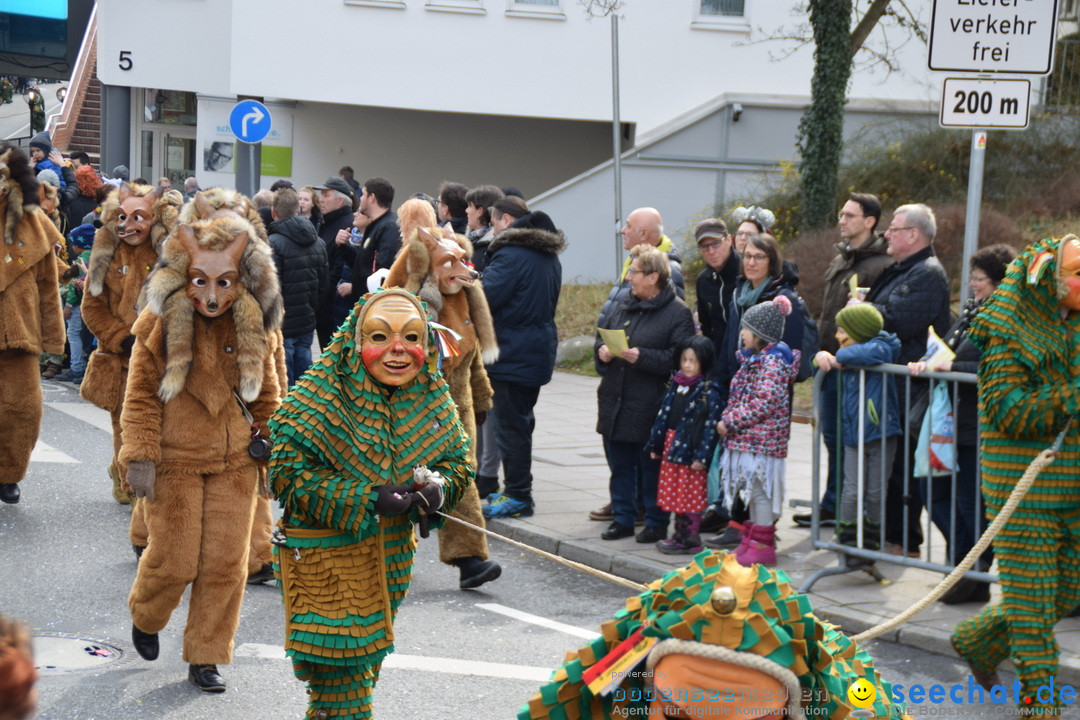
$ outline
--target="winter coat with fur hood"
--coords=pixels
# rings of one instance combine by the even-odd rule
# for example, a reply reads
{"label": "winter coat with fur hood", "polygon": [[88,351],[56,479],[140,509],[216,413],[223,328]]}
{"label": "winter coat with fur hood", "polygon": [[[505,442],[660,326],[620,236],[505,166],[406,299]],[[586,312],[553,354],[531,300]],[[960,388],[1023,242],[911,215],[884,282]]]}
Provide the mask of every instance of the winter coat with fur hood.
{"label": "winter coat with fur hood", "polygon": [[562,268],[558,256],[566,247],[566,239],[544,212],[533,212],[522,217],[492,240],[489,252],[489,261],[484,274],[484,289],[491,311],[499,346],[499,360],[487,368],[489,378],[528,387],[540,387],[550,382],[554,367],[558,341],[554,316],[561,289]]}
{"label": "winter coat with fur hood", "polygon": [[2,250],[11,261],[0,263],[0,350],[12,350],[38,354],[44,352],[60,354],[63,350],[66,337],[57,282],[57,259],[51,248],[57,243],[62,243],[63,239],[56,227],[39,208],[24,205],[21,214],[14,227],[13,242],[2,245]]}
{"label": "winter coat with fur hood", "polygon": [[269,242],[274,252],[274,260],[278,271],[285,311],[282,333],[285,338],[297,337],[314,331],[316,324],[316,313],[320,300],[327,293],[328,279],[328,265],[325,246],[316,233],[310,221],[302,216],[293,216],[274,222],[270,228]]}

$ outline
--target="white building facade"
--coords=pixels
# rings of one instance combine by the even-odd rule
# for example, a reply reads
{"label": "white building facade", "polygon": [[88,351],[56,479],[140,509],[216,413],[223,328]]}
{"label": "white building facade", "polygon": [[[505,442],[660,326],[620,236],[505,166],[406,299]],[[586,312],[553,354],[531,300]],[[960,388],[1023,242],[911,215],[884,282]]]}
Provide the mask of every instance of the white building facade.
{"label": "white building facade", "polygon": [[[617,263],[612,164],[612,45],[609,19],[589,17],[578,0],[190,0],[110,0],[98,6],[98,75],[115,100],[106,104],[108,137],[124,137],[132,177],[196,175],[202,186],[235,184],[235,145],[226,118],[239,96],[260,97],[272,112],[273,128],[262,149],[262,188],[282,176],[299,185],[320,183],[344,165],[355,167],[357,180],[383,175],[396,186],[396,205],[417,191],[434,194],[441,180],[517,187],[565,231],[570,245],[563,258],[566,281],[610,281]],[[626,0],[619,12],[619,83],[624,159],[622,212],[647,204],[660,209],[671,237],[677,237],[718,202],[753,200],[795,155],[795,130],[809,94],[813,45],[773,39],[800,24],[798,0]],[[857,69],[850,84],[849,133],[889,127],[883,117],[936,115],[941,79],[926,70],[926,47],[916,39],[890,38],[899,72]],[[908,5],[929,20],[930,2],[919,0]],[[115,102],[118,93],[127,93],[127,104]]]}

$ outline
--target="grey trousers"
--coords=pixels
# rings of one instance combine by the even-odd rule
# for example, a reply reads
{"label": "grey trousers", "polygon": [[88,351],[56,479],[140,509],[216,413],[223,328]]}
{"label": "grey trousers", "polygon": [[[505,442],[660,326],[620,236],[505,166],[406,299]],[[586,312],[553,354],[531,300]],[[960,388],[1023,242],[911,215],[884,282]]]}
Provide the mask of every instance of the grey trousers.
{"label": "grey trousers", "polygon": [[476,455],[477,459],[477,475],[498,478],[501,459],[495,439],[495,411],[493,407],[488,413],[487,420],[478,430]]}
{"label": "grey trousers", "polygon": [[[894,436],[886,439],[884,446],[884,463],[882,458],[883,446],[880,439],[865,442],[863,456],[864,488],[863,512],[866,517],[876,523],[882,523],[881,502],[883,483],[891,471],[899,438]],[[858,474],[859,450],[857,446],[849,446],[845,445],[844,456],[843,479],[840,508],[840,522],[853,523],[858,520]]]}

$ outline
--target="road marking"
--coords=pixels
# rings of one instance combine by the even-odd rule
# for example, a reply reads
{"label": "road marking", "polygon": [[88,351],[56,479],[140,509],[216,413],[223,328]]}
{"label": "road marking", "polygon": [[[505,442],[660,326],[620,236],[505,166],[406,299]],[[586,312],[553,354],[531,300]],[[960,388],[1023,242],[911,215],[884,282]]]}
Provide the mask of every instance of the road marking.
{"label": "road marking", "polygon": [[524,612],[498,604],[490,603],[477,603],[476,607],[512,618],[521,621],[561,632],[573,636],[589,640],[601,637],[599,633]]}
{"label": "road marking", "polygon": [[[386,657],[382,664],[383,669],[389,668],[472,676],[521,680],[533,682],[544,682],[550,679],[552,672],[551,668],[517,665],[450,658],[430,657],[395,653]],[[279,660],[287,659],[284,650],[281,646],[255,643],[244,643],[234,649],[234,656]]]}
{"label": "road marking", "polygon": [[112,432],[111,418],[109,412],[87,402],[46,402],[45,405],[71,416],[106,432],[111,436]]}
{"label": "road marking", "polygon": [[77,460],[39,440],[36,444],[31,454],[30,461],[33,462],[81,464],[81,461]]}

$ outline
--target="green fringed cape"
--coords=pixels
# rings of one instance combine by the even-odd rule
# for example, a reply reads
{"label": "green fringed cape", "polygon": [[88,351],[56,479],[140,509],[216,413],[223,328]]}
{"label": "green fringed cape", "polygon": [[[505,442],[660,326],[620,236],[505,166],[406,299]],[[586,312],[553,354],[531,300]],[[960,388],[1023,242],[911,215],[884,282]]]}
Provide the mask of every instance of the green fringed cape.
{"label": "green fringed cape", "polygon": [[443,377],[435,368],[435,344],[429,336],[428,363],[413,382],[391,393],[369,377],[355,345],[355,330],[361,299],[319,360],[298,382],[269,423],[274,445],[269,471],[272,491],[284,510],[287,547],[275,547],[286,606],[286,651],[293,659],[332,665],[375,666],[393,649],[393,615],[408,589],[415,546],[412,524],[420,518],[416,508],[404,515],[379,517],[374,510],[376,485],[411,483],[413,466],[424,465],[443,474],[444,511],[452,510],[474,473],[467,460],[468,442]]}
{"label": "green fringed cape", "polygon": [[[979,367],[979,403],[982,445],[981,452],[983,491],[989,513],[996,514],[1034,457],[1053,442],[1069,418],[1080,412],[1080,351],[1080,313],[1063,320],[1057,291],[1057,251],[1060,239],[1044,239],[1029,246],[1010,264],[1005,278],[971,322],[969,336],[983,354]],[[1080,456],[1080,426],[1074,425],[1053,463],[1042,471],[1020,505],[1024,508],[1044,508],[1071,506],[1080,502],[1077,473]],[[1043,271],[1029,278],[1029,270],[1036,262]]]}
{"label": "green fringed cape", "polygon": [[[874,685],[878,695],[872,707],[876,718],[900,719],[903,710],[891,701],[891,685],[881,679],[870,656],[834,626],[815,617],[807,597],[792,590],[787,574],[758,565],[743,569],[732,554],[703,551],[689,565],[669,573],[650,584],[647,591],[626,601],[626,607],[601,627],[602,636],[568,655],[567,661],[526,705],[519,709],[518,720],[575,720],[582,718],[646,717],[651,697],[641,677],[628,674],[622,686],[625,691],[596,698],[582,682],[582,674],[621,641],[649,622],[643,635],[703,642],[763,656],[791,670],[797,677],[809,706],[807,717],[846,717],[854,708],[848,704],[847,689],[861,677]],[[733,587],[739,600],[738,610],[728,616],[719,615],[709,603],[712,589],[722,586]],[[739,716],[733,707],[728,709],[732,717]]]}

